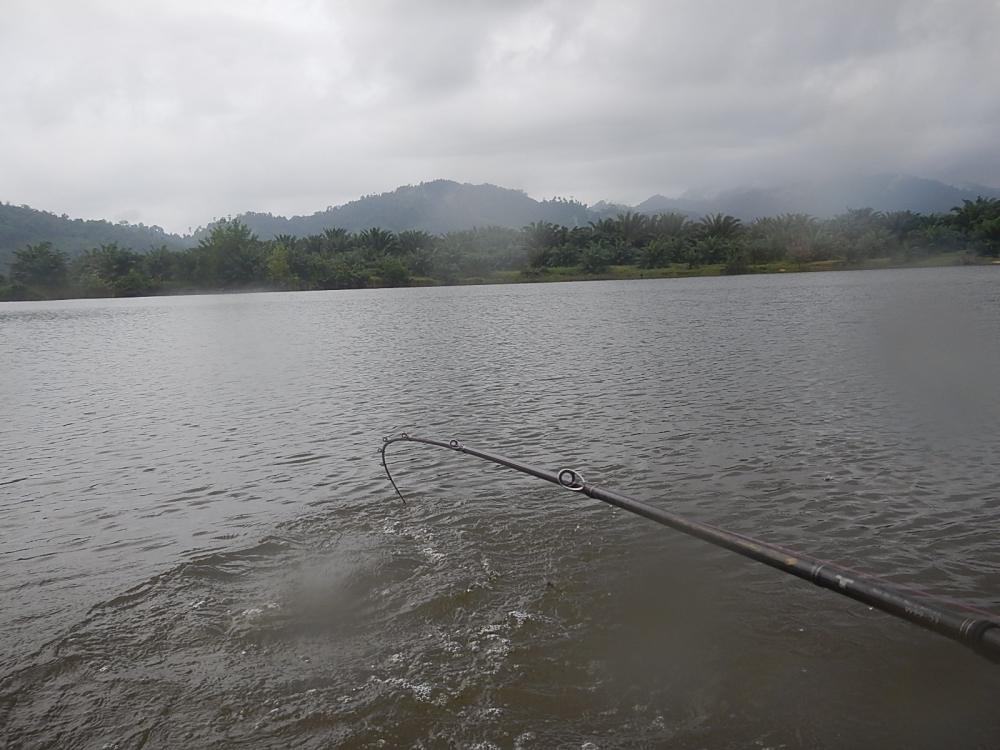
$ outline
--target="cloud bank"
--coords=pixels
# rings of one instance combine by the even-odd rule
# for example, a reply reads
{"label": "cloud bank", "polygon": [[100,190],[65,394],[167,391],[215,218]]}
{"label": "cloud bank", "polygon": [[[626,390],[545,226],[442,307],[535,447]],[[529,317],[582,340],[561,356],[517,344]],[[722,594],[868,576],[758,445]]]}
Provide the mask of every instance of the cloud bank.
{"label": "cloud bank", "polygon": [[1000,70],[1000,3],[989,0],[962,2],[631,2],[366,2],[177,0],[67,3],[50,0],[7,0],[0,30],[0,102],[0,200],[82,216],[143,221],[181,232],[225,214],[249,210],[304,214],[369,193],[439,177],[523,188],[533,196],[638,202],[650,195],[859,173],[904,172],[956,182],[1000,183],[1000,92],[995,71]]}

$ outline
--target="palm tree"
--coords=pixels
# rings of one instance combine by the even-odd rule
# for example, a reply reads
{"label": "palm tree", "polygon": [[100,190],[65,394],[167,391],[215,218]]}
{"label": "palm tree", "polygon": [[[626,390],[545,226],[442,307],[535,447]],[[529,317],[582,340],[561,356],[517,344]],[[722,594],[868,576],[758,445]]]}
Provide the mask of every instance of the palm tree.
{"label": "palm tree", "polygon": [[978,196],[975,201],[964,199],[962,207],[956,206],[950,210],[956,215],[952,218],[952,222],[961,229],[970,230],[983,221],[1000,218],[1000,198],[994,199]]}
{"label": "palm tree", "polygon": [[532,248],[540,250],[547,250],[560,245],[566,241],[566,228],[546,221],[538,221],[530,224],[524,229],[528,243]]}
{"label": "palm tree", "polygon": [[376,227],[362,231],[360,237],[361,244],[374,253],[381,255],[388,255],[395,254],[399,248],[399,243],[397,237],[393,232]]}
{"label": "palm tree", "polygon": [[724,215],[720,213],[705,215],[696,225],[700,234],[704,237],[711,237],[719,239],[731,239],[740,234],[743,228],[741,220],[730,215]]}
{"label": "palm tree", "polygon": [[922,220],[920,214],[906,210],[885,213],[883,221],[886,229],[900,241],[901,241],[910,233],[919,228]]}
{"label": "palm tree", "polygon": [[332,227],[324,230],[322,234],[322,244],[327,251],[333,253],[345,252],[351,249],[352,241],[352,236],[346,229],[339,227]]}
{"label": "palm tree", "polygon": [[815,217],[805,213],[785,213],[777,216],[776,219],[780,226],[786,231],[799,232],[810,232],[816,227],[817,221]]}
{"label": "palm tree", "polygon": [[647,215],[631,211],[618,214],[616,221],[620,238],[628,246],[638,248],[647,241],[651,234],[650,220]]}
{"label": "palm tree", "polygon": [[754,264],[778,261],[787,257],[802,262],[814,258],[821,241],[822,230],[815,217],[802,213],[787,213],[776,216],[756,218],[746,229],[749,241],[747,245],[749,262]]}
{"label": "palm tree", "polygon": [[589,222],[593,239],[597,242],[603,244],[613,244],[619,237],[619,227],[618,222],[614,219],[608,218],[604,218],[595,222],[593,221]]}
{"label": "palm tree", "polygon": [[433,236],[427,232],[422,230],[406,230],[399,233],[398,236],[401,252],[404,254],[411,254],[430,247],[433,243]]}
{"label": "palm tree", "polygon": [[10,270],[11,281],[19,285],[47,288],[61,287],[66,281],[68,267],[66,255],[61,251],[53,248],[51,242],[42,242],[34,245],[27,245],[25,249],[15,251]]}
{"label": "palm tree", "polygon": [[684,235],[688,227],[688,220],[685,215],[674,212],[656,214],[650,221],[650,228],[653,234],[661,238],[677,238]]}
{"label": "palm tree", "polygon": [[843,213],[833,218],[833,224],[839,231],[850,238],[855,239],[868,232],[883,228],[884,214],[870,207],[850,209]]}

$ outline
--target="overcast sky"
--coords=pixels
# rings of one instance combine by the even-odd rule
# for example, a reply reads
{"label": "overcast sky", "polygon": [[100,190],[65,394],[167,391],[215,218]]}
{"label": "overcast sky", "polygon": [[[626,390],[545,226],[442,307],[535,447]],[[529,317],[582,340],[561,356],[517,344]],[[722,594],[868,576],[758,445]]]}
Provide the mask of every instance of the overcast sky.
{"label": "overcast sky", "polygon": [[539,198],[563,195],[589,202],[605,199],[634,203],[654,194],[811,178],[846,172],[899,172],[1000,186],[1000,1],[934,2],[907,0],[626,2],[478,0],[374,2],[214,0],[3,0],[0,26],[0,200],[78,216],[141,221],[181,232],[227,214],[250,210],[305,214],[372,193],[436,178],[518,187]]}

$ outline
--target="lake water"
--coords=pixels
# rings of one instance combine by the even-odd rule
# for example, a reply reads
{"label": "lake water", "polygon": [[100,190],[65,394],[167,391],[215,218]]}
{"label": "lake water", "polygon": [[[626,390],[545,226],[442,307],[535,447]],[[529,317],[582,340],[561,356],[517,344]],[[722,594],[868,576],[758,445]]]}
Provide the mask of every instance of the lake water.
{"label": "lake water", "polygon": [[1000,746],[1000,669],[948,640],[592,500],[450,452],[413,445],[393,446],[389,458],[409,504],[396,500],[378,462],[381,436],[403,430],[491,450],[550,468],[574,467],[594,481],[680,513],[1000,611],[1000,268],[955,268],[746,277],[0,304],[0,602],[0,745],[7,747],[349,747],[994,748]]}

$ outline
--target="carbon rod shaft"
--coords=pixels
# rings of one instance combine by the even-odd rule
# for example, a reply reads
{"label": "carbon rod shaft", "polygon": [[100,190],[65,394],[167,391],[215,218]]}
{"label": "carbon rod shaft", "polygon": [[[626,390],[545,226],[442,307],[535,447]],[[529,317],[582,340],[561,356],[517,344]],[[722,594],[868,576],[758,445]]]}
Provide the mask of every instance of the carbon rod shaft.
{"label": "carbon rod shaft", "polygon": [[527,474],[623,509],[681,532],[706,541],[866,604],[957,641],[992,661],[1000,663],[1000,623],[997,619],[954,610],[934,602],[919,601],[893,585],[829,562],[823,561],[705,523],[691,520],[620,493],[587,483],[576,470],[550,471],[486,451],[472,448],[454,440],[447,442],[403,434],[383,439],[381,451],[384,468],[398,494],[402,497],[389,472],[385,457],[388,446],[397,442],[413,442],[453,450]]}

